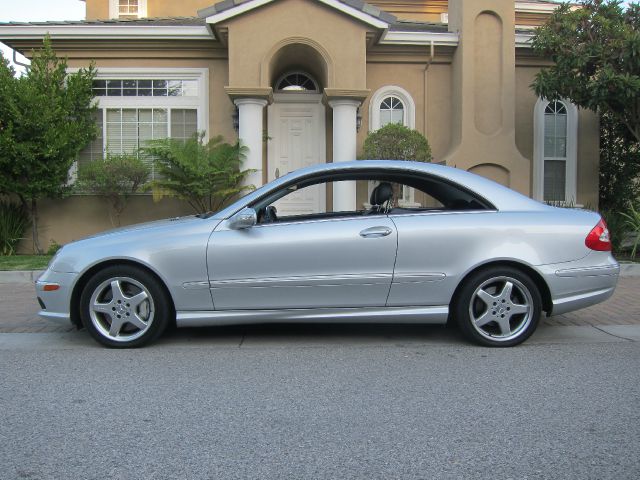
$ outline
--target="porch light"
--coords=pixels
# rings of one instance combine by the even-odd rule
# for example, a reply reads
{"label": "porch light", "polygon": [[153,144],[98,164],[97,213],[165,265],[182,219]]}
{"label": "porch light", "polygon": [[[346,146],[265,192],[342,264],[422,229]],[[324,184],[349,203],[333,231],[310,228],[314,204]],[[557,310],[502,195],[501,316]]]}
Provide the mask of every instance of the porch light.
{"label": "porch light", "polygon": [[359,106],[357,109],[356,120],[356,126],[357,132],[359,132],[361,128],[362,124],[362,117]]}
{"label": "porch light", "polygon": [[237,106],[236,106],[232,114],[232,121],[233,129],[237,132],[239,132],[239,110]]}

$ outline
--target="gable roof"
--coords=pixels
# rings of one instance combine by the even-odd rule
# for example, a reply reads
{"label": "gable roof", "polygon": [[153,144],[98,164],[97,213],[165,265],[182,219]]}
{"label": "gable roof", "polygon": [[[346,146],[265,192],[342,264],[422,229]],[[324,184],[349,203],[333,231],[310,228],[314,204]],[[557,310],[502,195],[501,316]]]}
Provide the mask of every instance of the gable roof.
{"label": "gable roof", "polygon": [[[361,0],[314,0],[334,9],[342,12],[354,18],[377,28],[385,29],[389,28],[389,25],[397,21],[396,17],[380,9]],[[206,23],[213,24],[232,18],[273,2],[277,0],[225,0],[198,11],[198,16],[206,19]]]}

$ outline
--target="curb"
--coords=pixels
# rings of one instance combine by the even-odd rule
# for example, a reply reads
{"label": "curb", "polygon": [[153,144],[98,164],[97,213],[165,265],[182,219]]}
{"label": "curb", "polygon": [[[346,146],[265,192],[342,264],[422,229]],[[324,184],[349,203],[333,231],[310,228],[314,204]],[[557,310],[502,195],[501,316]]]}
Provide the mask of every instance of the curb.
{"label": "curb", "polygon": [[[39,276],[44,270],[37,270],[35,271],[0,271],[0,284],[32,283],[34,283]],[[640,263],[620,263],[620,277],[640,277]]]}
{"label": "curb", "polygon": [[640,263],[620,263],[620,277],[640,277]]}
{"label": "curb", "polygon": [[43,270],[39,270],[35,271],[0,271],[0,284],[19,283],[34,283],[37,278],[39,277]]}

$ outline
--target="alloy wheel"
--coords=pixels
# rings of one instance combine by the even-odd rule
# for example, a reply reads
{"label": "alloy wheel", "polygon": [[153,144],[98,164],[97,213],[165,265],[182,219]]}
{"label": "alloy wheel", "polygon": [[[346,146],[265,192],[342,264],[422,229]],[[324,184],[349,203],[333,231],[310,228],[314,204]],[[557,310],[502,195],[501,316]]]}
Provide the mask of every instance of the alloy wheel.
{"label": "alloy wheel", "polygon": [[473,328],[484,338],[494,341],[504,342],[512,340],[523,334],[533,319],[534,302],[531,293],[527,287],[517,279],[507,276],[492,277],[484,282],[473,292],[469,306],[469,314]]}
{"label": "alloy wheel", "polygon": [[116,277],[105,280],[97,286],[90,297],[89,306],[89,316],[94,327],[101,335],[115,342],[130,342],[143,336],[150,328],[154,319],[155,310],[152,296],[146,287],[138,281],[129,277]]}

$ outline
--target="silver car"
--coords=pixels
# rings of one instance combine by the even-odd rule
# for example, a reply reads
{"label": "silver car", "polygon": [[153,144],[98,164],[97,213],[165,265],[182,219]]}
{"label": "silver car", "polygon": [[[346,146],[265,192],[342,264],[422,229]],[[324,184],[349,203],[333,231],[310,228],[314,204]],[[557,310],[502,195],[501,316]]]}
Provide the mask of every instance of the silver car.
{"label": "silver car", "polygon": [[[557,208],[540,203],[484,178],[458,169],[432,164],[398,161],[359,161],[319,165],[292,172],[258,189],[220,211],[121,228],[68,244],[61,249],[35,284],[43,318],[65,321],[86,329],[99,342],[108,347],[138,347],[158,338],[171,323],[185,327],[274,322],[367,322],[442,324],[453,320],[469,339],[486,346],[514,346],[532,335],[542,315],[561,314],[601,302],[613,295],[620,269],[612,254],[607,226],[598,214],[586,210]],[[326,202],[312,202],[320,194],[321,198],[335,190],[355,193],[361,202],[347,211],[325,209]]]}

